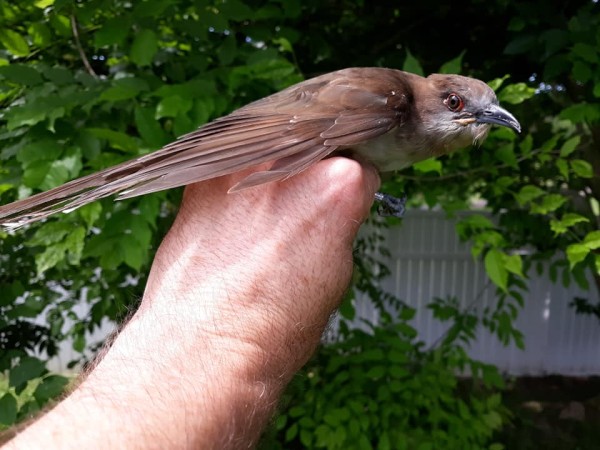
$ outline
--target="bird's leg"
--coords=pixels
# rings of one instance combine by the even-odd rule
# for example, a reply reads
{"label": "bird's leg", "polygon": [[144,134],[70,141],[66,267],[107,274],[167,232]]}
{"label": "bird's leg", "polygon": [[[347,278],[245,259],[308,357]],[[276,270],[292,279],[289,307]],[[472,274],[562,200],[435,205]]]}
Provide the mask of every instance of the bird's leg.
{"label": "bird's leg", "polygon": [[407,199],[406,194],[399,198],[394,197],[388,194],[377,192],[375,195],[375,200],[379,202],[377,211],[380,216],[392,216],[400,218],[403,217],[405,211],[405,207]]}

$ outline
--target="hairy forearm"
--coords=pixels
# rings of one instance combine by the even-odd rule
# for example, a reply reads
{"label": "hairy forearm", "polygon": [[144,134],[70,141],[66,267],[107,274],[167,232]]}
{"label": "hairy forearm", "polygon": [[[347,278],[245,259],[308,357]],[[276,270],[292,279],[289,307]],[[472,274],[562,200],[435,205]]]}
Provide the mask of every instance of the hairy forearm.
{"label": "hairy forearm", "polygon": [[161,448],[236,449],[253,446],[270,417],[283,388],[314,351],[322,332],[348,284],[352,271],[352,242],[373,198],[377,177],[352,161],[336,159],[326,161],[284,184],[265,186],[233,195],[225,194],[236,179],[217,180],[187,189],[178,217],[156,255],[140,308],[78,387],[49,413],[41,417],[9,443],[9,448]]}
{"label": "hairy forearm", "polygon": [[[55,410],[39,419],[26,434],[11,443],[16,447],[47,448],[54,443],[57,448],[243,448],[257,440],[277,401],[279,394],[300,363],[287,347],[279,345],[280,339],[293,339],[293,330],[283,338],[279,326],[269,326],[268,321],[277,319],[267,317],[260,323],[224,312],[219,316],[190,310],[174,302],[175,306],[167,310],[148,310],[134,316],[96,367],[67,399],[56,406]],[[244,330],[236,336],[235,329]],[[248,332],[252,326],[256,332]]]}

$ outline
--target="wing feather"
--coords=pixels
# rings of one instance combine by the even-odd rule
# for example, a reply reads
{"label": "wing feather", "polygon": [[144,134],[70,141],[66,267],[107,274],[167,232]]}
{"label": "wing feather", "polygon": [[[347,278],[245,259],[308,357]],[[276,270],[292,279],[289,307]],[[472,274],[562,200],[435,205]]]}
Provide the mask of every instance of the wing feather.
{"label": "wing feather", "polygon": [[312,79],[250,104],[224,117],[214,121],[152,153],[70,182],[46,192],[0,207],[0,226],[19,226],[41,219],[56,212],[69,211],[97,199],[120,193],[118,198],[122,199],[205,180],[232,173],[264,163],[274,162],[270,170],[253,173],[230,190],[236,191],[269,181],[282,180],[298,173],[338,149],[346,149],[384,134],[403,123],[407,106],[398,103],[398,96],[389,101],[398,89],[402,72],[385,69],[348,69]]}

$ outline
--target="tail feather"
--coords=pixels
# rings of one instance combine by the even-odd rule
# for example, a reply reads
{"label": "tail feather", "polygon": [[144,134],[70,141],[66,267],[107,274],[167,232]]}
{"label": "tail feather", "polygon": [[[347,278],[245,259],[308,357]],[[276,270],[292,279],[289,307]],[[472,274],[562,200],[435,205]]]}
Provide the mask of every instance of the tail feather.
{"label": "tail feather", "polygon": [[107,170],[77,179],[55,188],[0,207],[0,226],[10,229],[15,229],[40,220],[59,212],[69,212],[92,201],[111,195],[112,191],[100,191],[101,186],[106,185]]}

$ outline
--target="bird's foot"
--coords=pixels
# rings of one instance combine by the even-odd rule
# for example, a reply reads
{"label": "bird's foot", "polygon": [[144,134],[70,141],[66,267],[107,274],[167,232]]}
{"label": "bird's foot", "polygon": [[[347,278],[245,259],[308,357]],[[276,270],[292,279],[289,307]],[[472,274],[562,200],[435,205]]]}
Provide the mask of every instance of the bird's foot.
{"label": "bird's foot", "polygon": [[380,216],[391,216],[400,218],[404,215],[407,198],[405,194],[399,198],[394,197],[390,195],[378,192],[375,195],[375,200],[379,202],[377,211]]}

